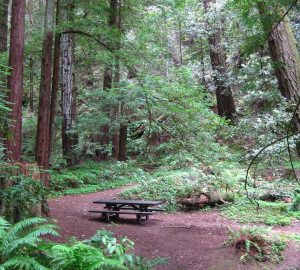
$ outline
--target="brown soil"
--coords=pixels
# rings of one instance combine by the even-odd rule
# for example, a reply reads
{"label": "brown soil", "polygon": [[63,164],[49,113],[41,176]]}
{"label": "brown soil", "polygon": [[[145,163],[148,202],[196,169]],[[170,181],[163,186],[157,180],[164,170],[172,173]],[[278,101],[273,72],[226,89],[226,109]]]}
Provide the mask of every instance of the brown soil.
{"label": "brown soil", "polygon": [[[127,237],[135,242],[135,255],[142,255],[147,258],[160,257],[169,257],[168,262],[171,264],[158,266],[155,269],[166,270],[208,270],[259,269],[280,269],[284,270],[300,269],[300,251],[299,246],[294,243],[290,243],[285,251],[285,261],[279,264],[268,266],[265,264],[255,264],[250,263],[244,264],[239,260],[239,256],[231,250],[222,246],[222,244],[228,237],[228,230],[223,225],[228,225],[232,228],[237,228],[241,225],[237,222],[222,217],[218,212],[214,211],[202,213],[196,213],[172,214],[160,213],[150,216],[149,220],[144,220],[139,224],[130,216],[123,215],[120,220],[113,221],[119,226],[111,226],[110,224],[99,219],[99,214],[89,213],[88,210],[100,209],[101,206],[93,204],[93,201],[101,199],[112,199],[123,189],[115,189],[106,191],[83,195],[67,196],[59,198],[50,199],[49,206],[51,210],[50,217],[57,220],[57,224],[60,228],[61,239],[51,239],[60,242],[66,242],[69,237],[76,236],[78,240],[81,240],[89,238],[96,234],[97,230],[104,228],[114,232],[116,237],[123,236]],[[274,228],[277,233],[300,233],[300,223],[295,223],[288,227],[278,227]]]}

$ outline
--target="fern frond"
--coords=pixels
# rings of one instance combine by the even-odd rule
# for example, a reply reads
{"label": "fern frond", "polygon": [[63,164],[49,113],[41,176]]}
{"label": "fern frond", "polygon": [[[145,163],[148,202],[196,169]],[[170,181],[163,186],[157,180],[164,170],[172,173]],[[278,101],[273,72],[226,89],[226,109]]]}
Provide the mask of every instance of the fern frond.
{"label": "fern frond", "polygon": [[[49,234],[57,236],[60,234],[54,229],[59,228],[52,224],[43,224],[48,220],[44,218],[31,218],[20,222],[11,227],[6,234],[1,242],[2,246],[2,253],[7,259],[14,252],[24,246],[36,247],[41,240],[39,237],[45,235]],[[35,226],[40,223],[42,224]]]}
{"label": "fern frond", "polygon": [[50,270],[50,269],[40,264],[38,261],[31,257],[25,256],[19,256],[11,259],[0,265],[0,269],[2,270],[9,269],[14,268],[12,269],[27,270]]}
{"label": "fern frond", "polygon": [[[114,269],[129,269],[123,265],[120,261],[112,259],[105,259],[102,263],[102,265],[106,265],[114,267],[112,268]],[[97,268],[90,268],[93,269],[99,269]]]}
{"label": "fern frond", "polygon": [[53,225],[52,227],[51,224],[45,224],[45,225],[34,229],[33,231],[28,234],[28,236],[33,236],[38,237],[49,234],[50,235],[56,236],[60,236],[60,235],[56,230],[57,226]]}
{"label": "fern frond", "polygon": [[43,223],[49,221],[45,218],[37,217],[32,218],[26,219],[17,223],[11,227],[10,227],[4,240],[4,243],[8,243],[14,241],[18,238],[23,234],[25,233],[25,229],[27,228],[34,227],[35,225]]}
{"label": "fern frond", "polygon": [[94,270],[103,269],[103,267],[104,265],[113,267],[111,268],[114,269],[129,269],[123,265],[120,261],[112,259],[104,259],[106,260],[94,263],[87,268],[85,269],[90,270]]}
{"label": "fern frond", "polygon": [[0,217],[0,227],[5,227],[6,228],[10,226],[10,223],[7,221],[1,216]]}

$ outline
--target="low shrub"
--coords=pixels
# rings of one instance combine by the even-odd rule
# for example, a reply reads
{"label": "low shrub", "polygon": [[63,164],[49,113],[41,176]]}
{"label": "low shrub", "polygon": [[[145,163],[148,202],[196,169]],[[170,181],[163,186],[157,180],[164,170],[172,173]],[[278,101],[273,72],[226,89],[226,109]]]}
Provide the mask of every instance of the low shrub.
{"label": "low shrub", "polygon": [[124,186],[131,183],[136,183],[149,177],[147,173],[140,169],[135,167],[129,162],[128,163],[122,162],[104,162],[98,163],[89,161],[85,164],[78,165],[58,172],[53,171],[51,174],[51,184],[52,196],[58,196],[62,194],[80,194],[120,187]]}
{"label": "low shrub", "polygon": [[286,242],[282,240],[277,240],[270,238],[268,234],[269,234],[271,230],[270,226],[269,228],[253,226],[254,227],[243,226],[242,228],[236,231],[228,227],[227,228],[229,231],[229,239],[224,244],[232,247],[239,253],[241,253],[240,259],[244,261],[252,260],[263,261],[271,261],[277,263],[284,259],[282,252],[286,246]]}
{"label": "low shrub", "polygon": [[277,225],[281,226],[285,226],[289,225],[295,219],[300,219],[300,212],[287,212],[286,208],[286,204],[283,202],[272,202],[258,201],[260,206],[258,210],[257,205],[253,204],[247,199],[243,199],[237,200],[234,204],[230,206],[226,205],[226,206],[220,208],[222,215],[228,218],[240,221],[246,223],[264,223],[271,226]]}
{"label": "low shrub", "polygon": [[194,190],[201,190],[203,186],[202,181],[203,179],[196,173],[181,172],[180,174],[174,174],[162,176],[157,179],[152,179],[148,181],[143,181],[140,185],[127,189],[119,194],[126,199],[160,200],[164,201],[167,205],[166,208],[168,212],[174,211],[178,208],[177,203],[178,199],[185,196]]}

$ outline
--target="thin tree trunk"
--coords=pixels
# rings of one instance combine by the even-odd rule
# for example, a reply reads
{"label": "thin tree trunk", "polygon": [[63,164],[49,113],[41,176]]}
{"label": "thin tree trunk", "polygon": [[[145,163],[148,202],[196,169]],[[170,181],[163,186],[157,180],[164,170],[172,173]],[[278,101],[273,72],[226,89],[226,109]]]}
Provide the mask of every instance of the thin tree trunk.
{"label": "thin tree trunk", "polygon": [[[229,120],[234,120],[236,116],[236,110],[232,92],[231,88],[229,86],[225,86],[224,84],[226,80],[226,61],[225,48],[222,44],[221,40],[222,32],[222,28],[217,28],[219,29],[214,29],[214,33],[209,37],[210,50],[209,48],[210,54],[211,64],[213,69],[215,73],[214,78],[216,89],[216,94],[218,110],[218,115],[225,118]],[[205,11],[208,12],[209,6],[214,0],[204,0]]]}
{"label": "thin tree trunk", "polygon": [[[63,154],[67,161],[68,165],[71,165],[77,162],[76,154],[74,153],[74,149],[78,142],[78,135],[74,130],[76,126],[77,122],[77,113],[75,76],[74,57],[75,43],[74,39],[74,35],[70,33],[66,33],[62,35],[61,45],[62,45],[61,53],[62,69],[62,79],[61,77],[62,85],[62,112],[63,116],[62,133],[62,142]],[[66,8],[67,6],[70,10],[74,8],[73,1],[71,4],[67,1],[64,1],[64,7],[65,7],[62,11],[62,17],[64,21],[70,21],[71,19]]]}
{"label": "thin tree trunk", "polygon": [[[109,132],[110,128],[108,123],[107,123],[103,125],[102,125],[100,129],[101,130],[100,141],[101,148],[100,155],[101,160],[107,160],[108,158],[108,153],[106,149],[105,149],[109,144],[110,140],[109,136]],[[112,87],[112,79],[113,81],[111,63],[107,63],[105,66],[104,72],[103,85],[103,90],[109,92]],[[108,119],[110,115],[110,106],[106,104],[103,109],[107,116]]]}
{"label": "thin tree trunk", "polygon": [[[119,145],[118,160],[121,161],[126,161],[127,159],[127,126],[125,121],[123,121],[120,128],[119,139]],[[124,106],[122,106],[122,113],[124,113]]]}
{"label": "thin tree trunk", "polygon": [[34,108],[34,78],[33,63],[34,65],[33,58],[31,55],[29,58],[30,80],[30,87],[29,85],[30,91],[30,111],[33,112]]}
{"label": "thin tree trunk", "polygon": [[[44,32],[43,50],[42,55],[41,74],[41,78],[39,98],[38,119],[37,129],[36,148],[36,160],[39,166],[43,170],[49,170],[49,124],[50,106],[51,84],[52,56],[53,34],[54,21],[55,7],[55,0],[47,0],[46,3],[45,15]],[[41,178],[42,182],[46,187],[50,187],[50,182],[49,173],[41,171]]]}
{"label": "thin tree trunk", "polygon": [[[117,125],[116,124],[116,119],[117,119],[120,112],[120,108],[119,104],[115,104],[114,107],[113,116],[113,120],[112,118],[113,125],[112,144],[112,156],[113,158],[117,158],[118,157],[119,147],[119,129]],[[118,87],[118,85],[120,81],[120,64],[118,60],[117,59],[117,63],[115,67],[115,70],[114,87]]]}
{"label": "thin tree trunk", "polygon": [[[30,75],[29,74],[30,81],[29,92],[30,104],[30,112],[33,112],[34,106],[34,85],[34,58],[31,54],[29,57],[29,69]],[[28,13],[29,19],[29,31],[31,34],[32,30],[32,26],[33,22],[32,19],[33,9],[33,5],[32,1],[34,0],[30,0],[29,3],[29,15]]]}
{"label": "thin tree trunk", "polygon": [[6,151],[8,159],[17,162],[21,161],[21,143],[22,121],[22,104],[23,82],[23,75],[24,45],[25,23],[25,5],[26,5],[24,0],[13,0],[12,3],[11,30],[10,48],[9,61],[9,65],[11,68],[10,74],[7,79],[7,87],[9,91],[8,97],[9,107],[12,110],[9,114],[9,118],[11,121],[9,131],[12,135],[12,137],[6,141]]}
{"label": "thin tree trunk", "polygon": [[[61,36],[58,32],[55,36],[54,60],[53,67],[52,89],[51,101],[50,112],[50,118],[49,145],[49,150],[50,164],[50,168],[52,165],[52,158],[54,149],[54,145],[56,130],[56,121],[58,110],[58,92],[59,88],[60,58],[60,40]],[[56,7],[56,25],[60,24],[59,23],[60,13],[60,0],[57,0]]]}

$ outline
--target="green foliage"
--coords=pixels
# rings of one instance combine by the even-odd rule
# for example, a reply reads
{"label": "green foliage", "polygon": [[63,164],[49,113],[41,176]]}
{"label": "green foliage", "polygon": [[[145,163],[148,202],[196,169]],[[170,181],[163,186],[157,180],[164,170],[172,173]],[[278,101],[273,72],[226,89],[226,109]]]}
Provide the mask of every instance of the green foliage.
{"label": "green foliage", "polygon": [[151,260],[146,260],[142,257],[137,257],[132,253],[127,252],[133,248],[134,243],[126,238],[121,238],[119,243],[112,233],[105,230],[98,231],[96,235],[90,239],[83,241],[78,241],[74,240],[68,244],[59,244],[51,242],[48,243],[41,239],[42,236],[49,235],[59,236],[56,230],[58,227],[54,225],[46,223],[48,220],[44,218],[32,218],[21,221],[12,226],[2,218],[0,217],[0,270],[11,269],[31,269],[43,270],[50,269],[66,269],[96,270],[101,269],[105,270],[124,269],[139,269],[141,270],[154,269],[153,266],[166,263],[164,258],[158,258]]}
{"label": "green foliage", "polygon": [[296,211],[300,212],[300,189],[298,188],[297,188],[294,190],[293,203],[287,207],[287,210],[290,211]]}
{"label": "green foliage", "polygon": [[32,135],[35,133],[37,124],[37,119],[35,115],[27,110],[23,110],[22,125],[22,157],[23,159],[28,161],[33,162],[35,161],[35,153],[36,135]]}
{"label": "green foliage", "polygon": [[122,263],[117,260],[105,258],[102,251],[94,247],[85,244],[80,242],[70,246],[61,244],[54,245],[51,250],[47,255],[52,258],[51,264],[54,266],[52,269],[76,269],[80,270],[87,269],[127,269]]}
{"label": "green foliage", "polygon": [[30,177],[21,175],[8,178],[4,177],[5,181],[9,181],[13,183],[10,188],[5,189],[0,191],[2,202],[5,201],[5,211],[4,216],[11,222],[19,221],[26,218],[35,216],[32,210],[36,207],[37,209],[41,206],[43,202],[43,198],[47,195],[48,191],[41,182],[35,180]]}
{"label": "green foliage", "polygon": [[11,226],[1,217],[0,218],[0,269],[49,269],[40,264],[38,256],[44,257],[39,252],[42,242],[41,236],[49,235],[59,235],[56,230],[58,227],[52,224],[48,224],[48,219],[36,217],[34,218],[26,219]]}
{"label": "green foliage", "polygon": [[8,137],[10,135],[8,131],[8,123],[9,125],[8,113],[12,110],[7,106],[9,105],[7,101],[7,93],[6,86],[2,80],[7,76],[9,68],[5,65],[1,64],[6,60],[6,54],[4,53],[0,55],[0,125],[1,135],[2,133],[0,140],[0,160],[4,160],[3,149],[4,151],[4,143],[3,139],[4,137]]}
{"label": "green foliage", "polygon": [[55,194],[80,194],[120,187],[132,183],[138,182],[148,174],[144,171],[133,166],[133,164],[129,162],[104,162],[98,163],[90,161],[87,163],[63,170],[59,172],[53,172],[51,175],[51,189],[57,193]]}
{"label": "green foliage", "polygon": [[236,201],[234,205],[233,205],[222,208],[222,215],[232,219],[238,220],[244,223],[265,223],[272,226],[275,225],[285,226],[289,225],[295,219],[300,219],[300,212],[286,212],[286,204],[283,202],[271,202],[259,201],[260,207],[257,211],[257,205],[252,204],[246,199],[241,199]]}
{"label": "green foliage", "polygon": [[271,228],[252,226],[254,227],[244,226],[241,229],[237,230],[227,227],[229,231],[229,239],[224,244],[234,247],[237,251],[241,253],[240,259],[244,261],[250,260],[252,259],[260,261],[271,261],[277,263],[284,259],[282,252],[286,246],[286,242],[282,240],[277,240],[273,239],[268,236],[271,230]]}
{"label": "green foliage", "polygon": [[177,203],[178,199],[188,194],[194,190],[201,190],[204,184],[204,175],[200,174],[196,172],[186,172],[178,171],[169,175],[167,174],[158,178],[147,181],[143,181],[141,184],[128,189],[120,193],[124,197],[128,199],[158,200],[164,201],[167,205],[166,207],[168,211],[173,211],[178,208]]}

